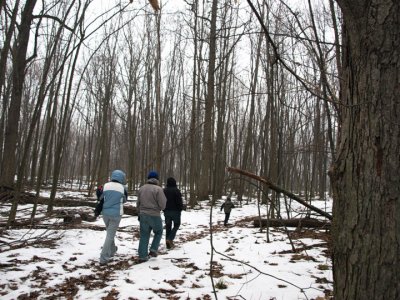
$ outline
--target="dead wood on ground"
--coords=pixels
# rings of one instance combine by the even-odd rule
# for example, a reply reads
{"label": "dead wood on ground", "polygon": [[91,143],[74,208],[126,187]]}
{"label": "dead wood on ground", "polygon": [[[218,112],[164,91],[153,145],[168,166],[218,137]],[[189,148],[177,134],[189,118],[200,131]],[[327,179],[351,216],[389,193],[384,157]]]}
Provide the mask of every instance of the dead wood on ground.
{"label": "dead wood on ground", "polygon": [[[262,228],[268,226],[273,227],[285,227],[306,228],[318,228],[329,229],[331,225],[330,222],[324,222],[316,219],[308,218],[295,218],[293,219],[261,219]],[[260,219],[253,219],[253,223],[254,227],[260,227]]]}

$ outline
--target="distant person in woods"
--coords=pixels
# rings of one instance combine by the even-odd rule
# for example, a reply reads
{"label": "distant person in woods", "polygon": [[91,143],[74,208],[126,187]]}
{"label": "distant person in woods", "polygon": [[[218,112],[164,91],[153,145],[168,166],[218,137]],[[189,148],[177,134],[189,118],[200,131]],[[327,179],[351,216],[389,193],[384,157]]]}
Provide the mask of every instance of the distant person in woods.
{"label": "distant person in woods", "polygon": [[104,222],[106,226],[106,238],[104,242],[100,256],[100,264],[102,265],[107,264],[117,251],[117,247],[115,244],[115,237],[123,212],[123,205],[127,200],[127,191],[125,187],[126,181],[126,176],[124,172],[120,170],[114,170],[111,175],[111,181],[104,184],[103,191],[100,197],[100,202],[96,207],[95,214],[96,218],[102,212]]}
{"label": "distant person in woods", "polygon": [[232,204],[231,199],[232,198],[228,197],[227,198],[223,204],[222,203],[221,208],[220,210],[224,209],[225,217],[224,222],[224,226],[227,226],[228,224],[228,222],[232,208],[234,208],[235,207],[233,203]]}
{"label": "distant person in woods", "polygon": [[[174,247],[174,240],[181,223],[181,212],[183,209],[183,205],[182,196],[180,191],[177,187],[176,180],[172,177],[167,178],[167,184],[164,189],[164,193],[166,197],[167,201],[164,213],[166,228],[166,246],[169,250]],[[171,227],[173,222],[173,228]]]}
{"label": "distant person in woods", "polygon": [[[140,236],[138,252],[139,258],[139,262],[144,262],[148,260],[149,256],[156,257],[158,254],[158,250],[162,237],[163,229],[162,218],[161,220],[160,212],[165,209],[167,200],[165,196],[162,188],[159,184],[159,174],[155,171],[151,171],[148,175],[146,184],[141,187],[138,192],[137,209],[140,225]],[[150,248],[148,249],[151,231],[155,232]]]}
{"label": "distant person in woods", "polygon": [[101,185],[99,185],[96,190],[96,193],[97,201],[100,201],[101,196],[103,192],[103,186]]}

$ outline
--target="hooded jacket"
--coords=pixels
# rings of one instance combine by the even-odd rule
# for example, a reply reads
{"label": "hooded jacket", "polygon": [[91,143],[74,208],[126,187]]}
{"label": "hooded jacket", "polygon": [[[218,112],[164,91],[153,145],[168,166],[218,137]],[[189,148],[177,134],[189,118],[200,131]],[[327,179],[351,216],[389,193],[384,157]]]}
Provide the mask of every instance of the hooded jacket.
{"label": "hooded jacket", "polygon": [[223,208],[225,213],[230,213],[232,209],[233,208],[235,207],[233,203],[232,203],[230,199],[226,199],[224,203],[221,206],[221,211]]}
{"label": "hooded jacket", "polygon": [[126,181],[126,177],[124,172],[120,170],[114,170],[111,175],[111,181],[106,183],[103,187],[103,193],[101,197],[104,201],[102,213],[103,215],[112,216],[119,216],[123,215],[123,205],[127,200],[127,192],[125,186]]}
{"label": "hooded jacket", "polygon": [[183,205],[182,196],[180,191],[177,187],[176,180],[171,177],[167,179],[167,184],[165,188],[164,189],[164,193],[167,199],[167,201],[165,210],[180,211],[184,210],[183,209]]}
{"label": "hooded jacket", "polygon": [[158,180],[155,178],[151,178],[139,189],[138,193],[137,208],[138,214],[144,214],[152,216],[160,216],[160,211],[164,210],[166,205],[167,200],[164,194],[163,190],[158,184]]}

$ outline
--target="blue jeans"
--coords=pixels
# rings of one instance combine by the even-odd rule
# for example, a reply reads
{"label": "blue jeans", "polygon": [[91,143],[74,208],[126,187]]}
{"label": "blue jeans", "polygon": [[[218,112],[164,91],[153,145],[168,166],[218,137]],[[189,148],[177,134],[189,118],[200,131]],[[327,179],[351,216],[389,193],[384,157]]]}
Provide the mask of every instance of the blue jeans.
{"label": "blue jeans", "polygon": [[147,260],[149,251],[148,247],[150,238],[151,231],[153,231],[154,235],[150,249],[151,252],[157,253],[162,236],[163,230],[162,220],[160,216],[152,216],[144,214],[140,214],[140,234],[139,247],[138,252],[140,260]]}
{"label": "blue jeans", "polygon": [[[165,210],[164,212],[166,227],[166,240],[168,240],[173,241],[180,226],[181,222],[181,212],[176,210]],[[173,224],[173,229],[172,226],[172,222]]]}
{"label": "blue jeans", "polygon": [[117,250],[117,248],[115,244],[115,236],[121,220],[121,216],[111,216],[103,215],[103,220],[106,226],[106,238],[104,242],[100,256],[100,263],[107,263],[115,254]]}

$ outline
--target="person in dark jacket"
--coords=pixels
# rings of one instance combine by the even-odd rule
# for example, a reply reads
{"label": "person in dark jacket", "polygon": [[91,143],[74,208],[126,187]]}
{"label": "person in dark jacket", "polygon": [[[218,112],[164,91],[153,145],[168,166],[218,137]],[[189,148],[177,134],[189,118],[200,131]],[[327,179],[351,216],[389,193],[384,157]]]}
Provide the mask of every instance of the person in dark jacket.
{"label": "person in dark jacket", "polygon": [[104,242],[100,256],[100,264],[104,265],[108,263],[117,251],[117,247],[115,244],[115,237],[123,212],[123,205],[127,200],[127,192],[125,187],[126,181],[126,176],[124,172],[120,170],[114,170],[111,175],[111,181],[104,184],[103,192],[100,198],[100,205],[98,210],[95,214],[97,215],[101,213],[106,227],[106,238]]}
{"label": "person in dark jacket", "polygon": [[100,201],[101,196],[103,192],[103,186],[101,185],[99,185],[96,190],[96,193],[97,201]]}
{"label": "person in dark jacket", "polygon": [[224,226],[227,226],[228,224],[228,222],[232,208],[234,208],[235,207],[233,203],[232,204],[231,199],[232,198],[228,197],[227,198],[223,204],[222,203],[221,208],[220,210],[224,209],[225,217],[224,222]]}
{"label": "person in dark jacket", "polygon": [[[176,180],[172,177],[167,178],[167,184],[164,189],[164,193],[167,199],[166,207],[164,211],[165,222],[166,226],[166,246],[169,250],[174,247],[174,240],[181,223],[181,212],[183,209],[183,205],[182,196],[180,191],[177,187]],[[173,227],[171,226],[173,222]]]}

